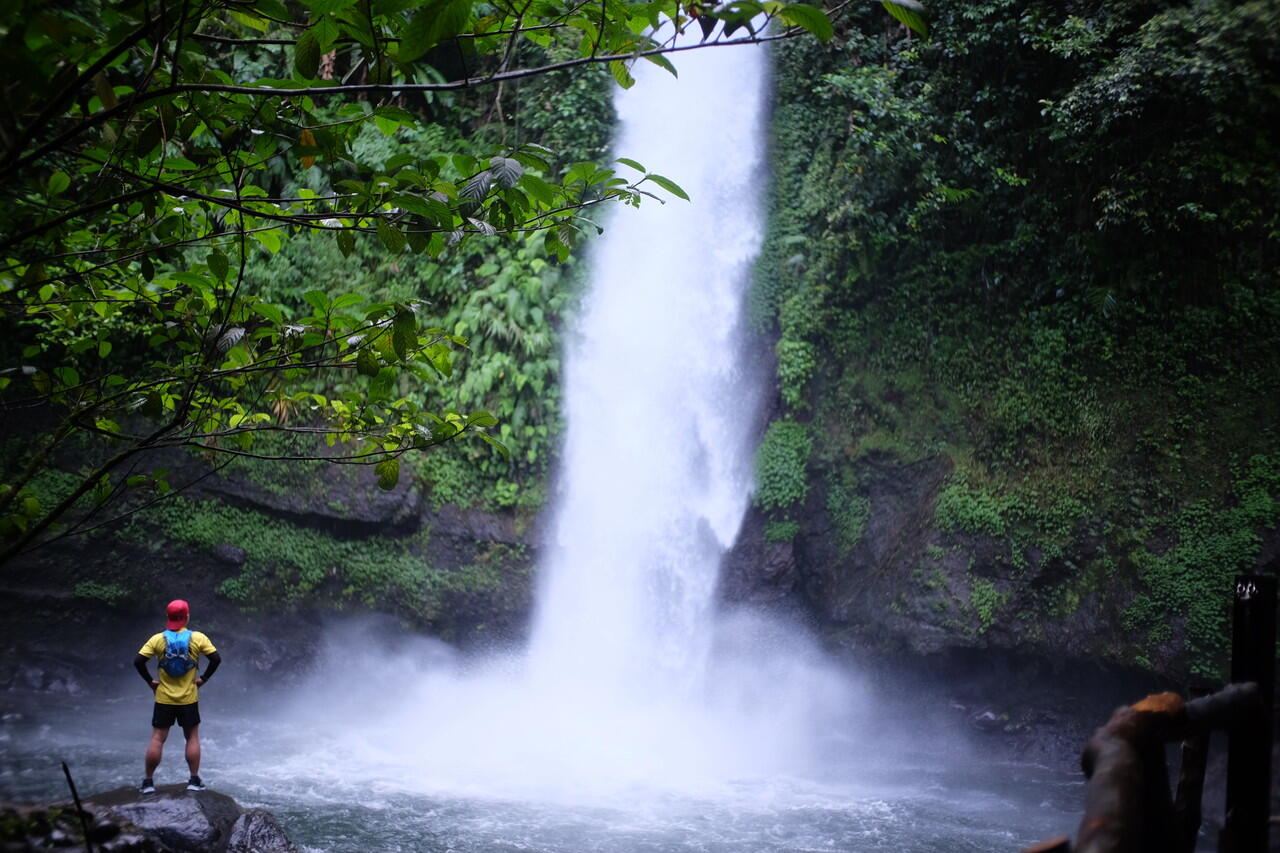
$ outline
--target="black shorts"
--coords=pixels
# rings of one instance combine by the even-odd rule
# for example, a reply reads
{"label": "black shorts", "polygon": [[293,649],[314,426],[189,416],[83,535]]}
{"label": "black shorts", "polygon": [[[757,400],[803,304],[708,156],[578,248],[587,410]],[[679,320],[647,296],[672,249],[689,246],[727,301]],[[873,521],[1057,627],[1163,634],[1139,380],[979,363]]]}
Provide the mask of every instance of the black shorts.
{"label": "black shorts", "polygon": [[201,722],[198,707],[198,702],[185,705],[175,705],[155,703],[153,711],[152,727],[162,729],[168,729],[176,722],[184,730],[197,726]]}

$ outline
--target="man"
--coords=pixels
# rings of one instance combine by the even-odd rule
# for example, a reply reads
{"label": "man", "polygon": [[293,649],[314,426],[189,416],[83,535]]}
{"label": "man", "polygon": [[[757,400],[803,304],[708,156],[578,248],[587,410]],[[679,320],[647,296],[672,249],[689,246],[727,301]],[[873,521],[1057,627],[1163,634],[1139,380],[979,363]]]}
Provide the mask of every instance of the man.
{"label": "man", "polygon": [[[197,791],[205,789],[199,774],[201,754],[199,735],[198,687],[206,683],[221,663],[220,655],[206,635],[186,628],[189,618],[189,607],[186,601],[179,599],[168,603],[166,630],[153,636],[143,645],[135,659],[135,668],[155,693],[152,722],[153,733],[145,754],[145,777],[140,788],[142,794],[155,793],[153,775],[161,760],[164,744],[175,721],[181,726],[186,740],[185,757],[191,772],[187,790]],[[148,660],[153,657],[160,658],[156,681],[148,670]],[[200,655],[206,655],[208,663],[203,674],[197,674],[197,663]]]}

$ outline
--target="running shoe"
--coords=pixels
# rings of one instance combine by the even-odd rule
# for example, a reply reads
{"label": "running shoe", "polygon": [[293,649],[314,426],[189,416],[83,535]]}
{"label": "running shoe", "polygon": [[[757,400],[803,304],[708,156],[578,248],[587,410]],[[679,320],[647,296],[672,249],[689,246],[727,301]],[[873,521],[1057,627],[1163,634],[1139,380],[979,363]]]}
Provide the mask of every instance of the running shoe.
{"label": "running shoe", "polygon": [[155,793],[156,789],[152,777],[146,777],[142,782],[139,789],[141,794],[150,794]]}
{"label": "running shoe", "polygon": [[192,791],[201,791],[206,789],[206,787],[198,775],[192,775],[187,785],[187,790]]}

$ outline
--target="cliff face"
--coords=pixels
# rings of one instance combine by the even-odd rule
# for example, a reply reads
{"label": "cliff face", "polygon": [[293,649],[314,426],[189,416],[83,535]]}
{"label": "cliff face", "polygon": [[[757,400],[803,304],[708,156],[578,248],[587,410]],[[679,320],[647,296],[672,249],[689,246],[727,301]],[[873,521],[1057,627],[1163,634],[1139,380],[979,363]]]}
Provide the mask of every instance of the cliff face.
{"label": "cliff face", "polygon": [[[529,607],[534,547],[531,535],[514,516],[433,504],[418,485],[405,481],[388,493],[378,489],[372,470],[319,464],[268,471],[247,467],[212,476],[122,523],[84,536],[71,536],[40,548],[7,567],[2,602],[4,665],[0,667],[0,687],[76,693],[94,673],[126,664],[147,633],[154,630],[166,601],[182,597],[193,603],[193,625],[207,631],[242,664],[255,672],[285,674],[306,670],[310,644],[272,642],[272,637],[307,637],[328,615],[372,613],[391,615],[405,628],[423,631],[464,646],[507,643],[522,635]],[[195,459],[163,459],[176,483],[204,471]]]}
{"label": "cliff face", "polygon": [[[1255,134],[1260,115],[1280,119],[1280,101],[1260,83],[1274,75],[1267,57],[1280,33],[1277,11],[1222,3],[1031,6],[1015,16],[1006,3],[941,1],[929,4],[930,39],[922,42],[863,13],[851,14],[829,46],[787,42],[776,50],[772,209],[753,299],[756,324],[773,335],[777,360],[776,408],[757,455],[759,521],[746,528],[794,555],[795,590],[837,632],[864,644],[920,650],[1017,648],[1045,656],[1112,661],[1177,677],[1222,674],[1232,577],[1272,562],[1280,521],[1280,408],[1272,390],[1280,359],[1276,208],[1265,196],[1280,186],[1276,158]],[[1245,187],[1220,168],[1225,151],[1250,176]],[[1185,122],[1189,109],[1209,124]]]}

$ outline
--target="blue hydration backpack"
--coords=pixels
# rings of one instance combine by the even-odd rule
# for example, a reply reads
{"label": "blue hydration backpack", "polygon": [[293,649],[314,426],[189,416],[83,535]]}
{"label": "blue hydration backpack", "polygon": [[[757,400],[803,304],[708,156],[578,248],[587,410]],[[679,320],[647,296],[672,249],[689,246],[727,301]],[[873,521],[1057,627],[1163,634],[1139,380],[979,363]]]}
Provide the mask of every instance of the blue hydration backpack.
{"label": "blue hydration backpack", "polygon": [[191,631],[187,629],[175,632],[166,629],[163,633],[166,643],[165,651],[159,665],[162,670],[173,677],[181,677],[195,667],[196,663],[190,659],[190,645]]}

